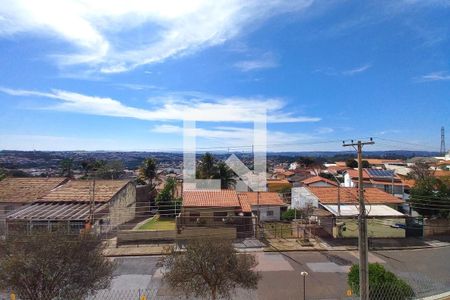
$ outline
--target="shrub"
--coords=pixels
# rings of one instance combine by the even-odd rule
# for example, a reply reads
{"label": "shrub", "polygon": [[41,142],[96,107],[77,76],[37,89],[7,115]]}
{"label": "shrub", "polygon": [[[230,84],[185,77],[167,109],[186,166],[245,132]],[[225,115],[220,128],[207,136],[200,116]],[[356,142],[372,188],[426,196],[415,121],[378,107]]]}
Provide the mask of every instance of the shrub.
{"label": "shrub", "polygon": [[[410,286],[404,281],[400,279],[393,273],[387,270],[379,263],[369,264],[369,299],[386,299],[399,300],[410,299],[414,296],[414,292]],[[348,275],[348,283],[355,295],[359,295],[359,265],[356,264],[352,266]]]}

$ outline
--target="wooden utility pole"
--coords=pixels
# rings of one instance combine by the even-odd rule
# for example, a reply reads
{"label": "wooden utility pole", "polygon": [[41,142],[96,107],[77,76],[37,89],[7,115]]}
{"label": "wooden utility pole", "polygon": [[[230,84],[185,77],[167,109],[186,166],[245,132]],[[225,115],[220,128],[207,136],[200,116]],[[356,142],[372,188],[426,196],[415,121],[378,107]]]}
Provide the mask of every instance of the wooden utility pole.
{"label": "wooden utility pole", "polygon": [[368,247],[367,224],[364,197],[363,175],[362,160],[362,149],[364,145],[370,145],[374,143],[371,137],[369,142],[363,142],[359,141],[355,144],[352,139],[351,143],[347,143],[343,142],[343,146],[346,147],[351,146],[357,150],[358,158],[358,185],[359,207],[358,225],[359,233],[358,243],[359,253],[359,261],[360,259],[359,268],[360,298],[362,300],[369,300],[369,285],[368,262]]}

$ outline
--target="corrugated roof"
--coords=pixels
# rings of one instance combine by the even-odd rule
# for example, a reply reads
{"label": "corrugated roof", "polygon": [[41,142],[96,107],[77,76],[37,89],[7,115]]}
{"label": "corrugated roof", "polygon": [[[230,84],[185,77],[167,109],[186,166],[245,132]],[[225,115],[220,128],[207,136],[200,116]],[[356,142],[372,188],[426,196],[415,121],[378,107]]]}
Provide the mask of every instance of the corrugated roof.
{"label": "corrugated roof", "polygon": [[310,178],[309,178],[302,181],[305,185],[307,185],[319,182],[324,182],[334,186],[338,186],[338,184],[334,181],[328,179],[320,176],[315,176]]}
{"label": "corrugated roof", "polygon": [[[388,206],[384,205],[366,205],[365,208],[366,212],[369,217],[404,217],[405,215],[398,211]],[[358,216],[359,212],[359,205],[340,205],[340,216]],[[338,215],[338,205],[324,205],[324,208],[330,212],[334,215]]]}
{"label": "corrugated roof", "polygon": [[[34,203],[23,207],[11,213],[7,217],[8,221],[19,220],[50,221],[62,221],[66,220],[75,221],[86,221],[89,217],[90,207],[90,203],[63,203],[59,202],[55,203],[50,202],[46,203]],[[98,213],[107,208],[109,206],[103,203],[95,203],[95,213]]]}
{"label": "corrugated roof", "polygon": [[[364,197],[367,204],[400,204],[404,202],[404,201],[377,188],[364,188]],[[338,196],[338,187],[307,187],[308,190],[315,195],[322,204],[337,204]],[[341,204],[349,204],[358,203],[358,188],[340,187],[340,200]]]}
{"label": "corrugated roof", "polygon": [[[41,202],[89,202],[92,198],[92,180],[72,180],[67,183],[53,190],[49,193],[38,200]],[[130,182],[129,180],[96,180],[95,187],[95,202],[108,202],[116,194]]]}
{"label": "corrugated roof", "polygon": [[53,189],[62,184],[68,179],[64,178],[50,178],[30,177],[28,178],[7,178],[1,181],[0,182],[0,202],[27,203],[33,202],[49,193]]}
{"label": "corrugated roof", "polygon": [[183,191],[183,206],[186,207],[241,207],[236,191],[234,190],[191,190],[189,191]]}
{"label": "corrugated roof", "polygon": [[268,205],[274,206],[285,205],[278,193],[274,192],[240,192],[239,195],[246,195],[246,199],[250,205],[256,205],[265,206],[270,206]]}

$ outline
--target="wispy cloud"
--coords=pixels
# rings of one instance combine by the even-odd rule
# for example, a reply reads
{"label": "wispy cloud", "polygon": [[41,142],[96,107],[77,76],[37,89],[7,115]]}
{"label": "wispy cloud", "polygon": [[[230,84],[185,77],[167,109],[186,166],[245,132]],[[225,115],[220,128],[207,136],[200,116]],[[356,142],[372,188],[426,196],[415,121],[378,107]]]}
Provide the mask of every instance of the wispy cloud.
{"label": "wispy cloud", "polygon": [[269,53],[265,53],[261,58],[246,60],[240,61],[235,63],[234,66],[235,67],[240,70],[244,72],[259,70],[263,69],[274,68],[278,66],[278,63],[273,54]]}
{"label": "wispy cloud", "polygon": [[370,67],[371,69],[371,64],[364,64],[364,65],[351,69],[343,71],[342,70],[342,75],[352,76],[356,74],[361,73],[367,71]]}
{"label": "wispy cloud", "polygon": [[346,70],[337,70],[334,68],[319,68],[314,71],[316,73],[320,73],[324,74],[328,76],[353,76],[364,72],[370,69],[372,65],[368,63],[363,65],[362,65]]}
{"label": "wispy cloud", "polygon": [[68,0],[50,1],[5,0],[0,7],[0,35],[9,36],[20,33],[33,33],[37,35],[55,38],[68,42],[73,52],[65,52],[54,55],[60,65],[72,65],[85,64],[98,71],[105,73],[113,73],[124,72],[142,65],[161,62],[169,58],[188,54],[209,47],[221,44],[239,35],[244,29],[253,28],[264,20],[278,14],[300,11],[310,6],[314,0],[301,0],[297,1],[281,0],[266,1],[263,6],[258,0],[241,1],[237,0],[221,0],[213,1],[205,0],[187,1],[179,0],[157,1],[84,1]]}
{"label": "wispy cloud", "polygon": [[199,93],[192,93],[187,97],[169,95],[160,105],[154,105],[148,108],[142,108],[129,106],[116,99],[86,95],[62,90],[53,90],[49,92],[45,92],[4,88],[0,88],[0,92],[15,96],[30,96],[47,98],[56,100],[58,103],[45,109],[96,115],[130,118],[153,121],[170,120],[191,120],[209,122],[242,122],[265,121],[276,123],[295,122],[316,122],[321,120],[317,117],[298,116],[283,111],[285,104],[283,100],[278,98],[265,98],[257,97],[253,98],[209,96]]}
{"label": "wispy cloud", "polygon": [[439,72],[434,72],[424,75],[419,78],[417,78],[417,81],[421,82],[434,81],[446,81],[450,80],[450,75],[448,72],[444,71],[437,71]]}

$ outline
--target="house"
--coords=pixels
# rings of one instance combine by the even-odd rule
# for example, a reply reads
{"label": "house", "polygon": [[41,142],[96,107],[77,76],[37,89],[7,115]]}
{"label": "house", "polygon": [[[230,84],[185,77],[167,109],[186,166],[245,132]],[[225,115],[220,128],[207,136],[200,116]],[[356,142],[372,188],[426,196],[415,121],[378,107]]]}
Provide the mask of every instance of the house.
{"label": "house", "polygon": [[313,176],[315,177],[311,177],[302,181],[303,186],[326,186],[330,187],[334,186],[338,186],[338,183],[336,182],[320,176]]}
{"label": "house", "polygon": [[237,192],[234,190],[191,190],[183,192],[183,202],[179,220],[180,226],[205,226],[214,227],[233,226],[237,227],[238,236],[245,231],[253,230],[253,219],[259,214],[261,221],[273,221],[280,220],[281,210],[287,206],[282,200],[278,194],[273,192]]}
{"label": "house", "polygon": [[[317,215],[317,219],[319,223],[325,231],[335,238],[340,237],[357,237],[358,232],[357,227],[357,218],[359,211],[358,189],[347,187],[300,187],[292,190],[293,198],[292,207],[298,208],[314,207],[325,211],[332,214],[331,217],[326,214]],[[364,188],[364,197],[368,214],[368,231],[369,237],[389,238],[392,237],[405,237],[405,220],[406,216],[397,210],[404,201],[396,197],[377,188]]]}
{"label": "house", "polygon": [[92,180],[71,180],[60,185],[41,196],[32,203],[18,209],[7,215],[6,219],[8,230],[13,230],[16,228],[21,228],[25,225],[29,230],[35,227],[43,226],[50,228],[57,226],[64,226],[73,232],[77,232],[89,221],[93,212],[94,215],[94,228],[98,228],[99,231],[108,231],[135,218],[136,200],[136,187],[131,181],[125,180],[95,180],[95,188]]}
{"label": "house", "polygon": [[[363,183],[364,187],[374,187],[386,192],[394,195],[402,199],[404,195],[405,185],[399,176],[397,176],[393,170],[383,170],[367,168],[363,168]],[[358,170],[350,169],[344,172],[344,180],[343,187],[357,187],[358,183]]]}
{"label": "house", "polygon": [[248,203],[251,207],[253,215],[259,216],[261,221],[279,221],[281,216],[282,210],[287,207],[278,193],[272,192],[244,192],[242,193],[238,193],[238,197],[241,203]]}
{"label": "house", "polygon": [[5,216],[10,212],[19,208],[24,205],[31,203],[50,192],[50,191],[66,182],[67,178],[51,178],[31,177],[29,178],[6,178],[0,182],[0,220],[5,220]]}

